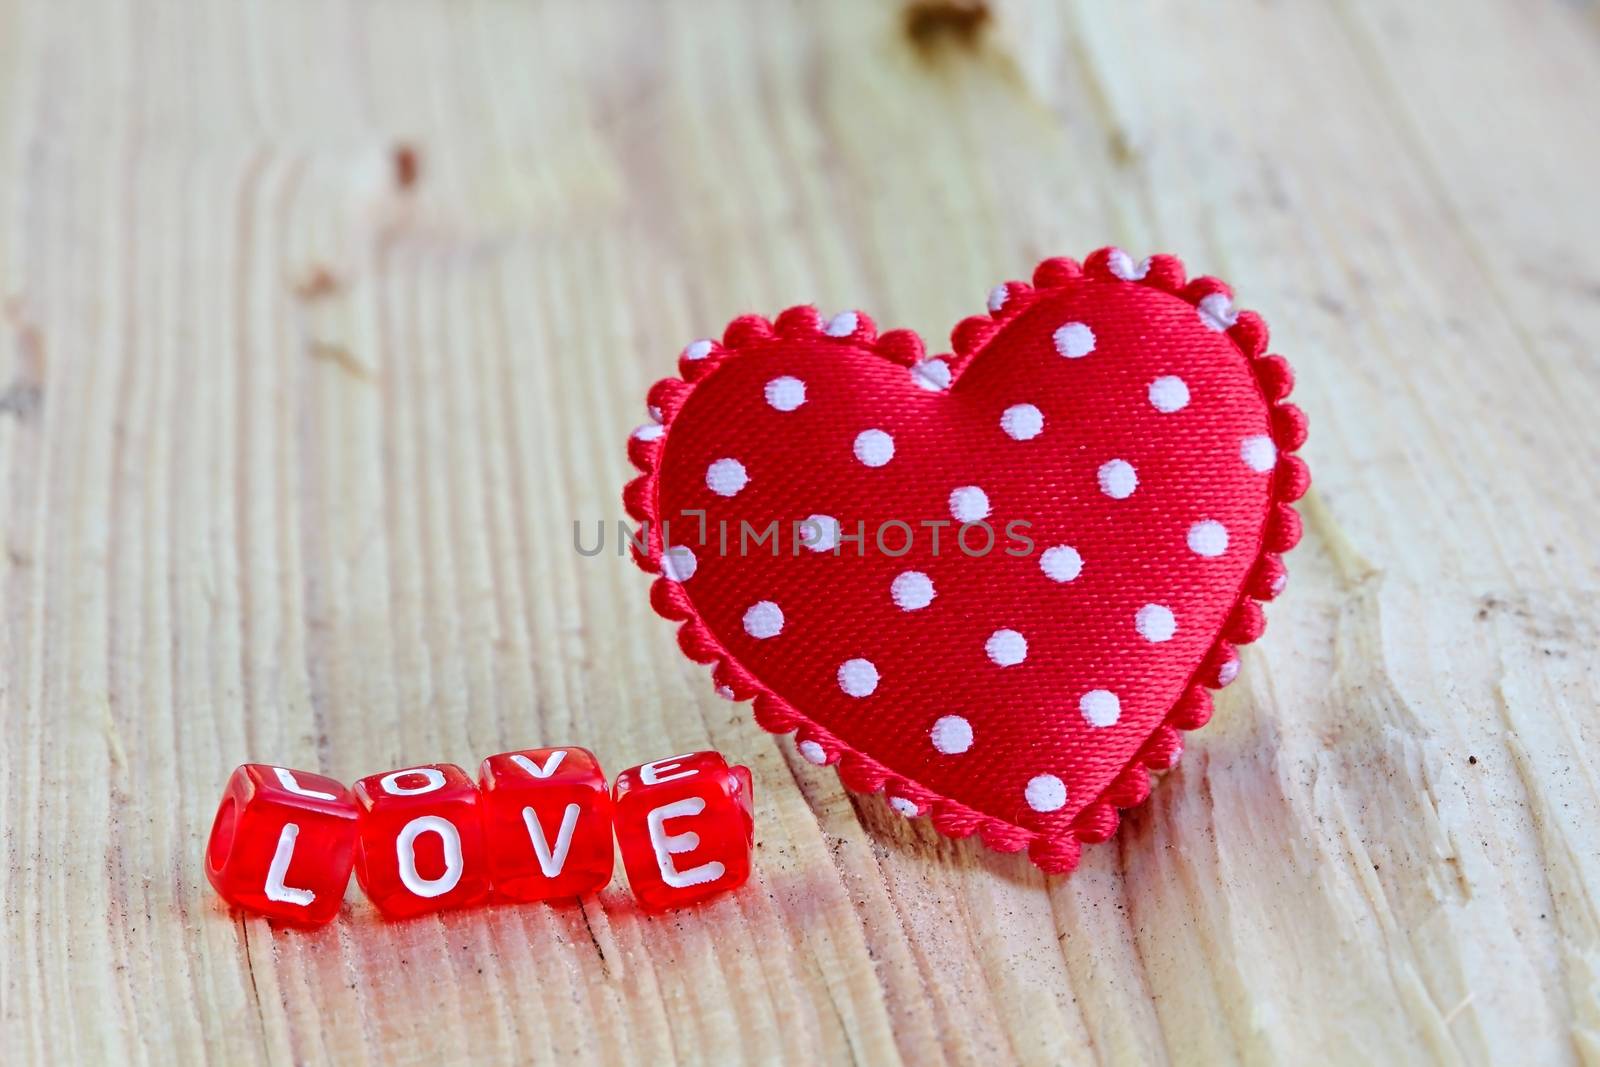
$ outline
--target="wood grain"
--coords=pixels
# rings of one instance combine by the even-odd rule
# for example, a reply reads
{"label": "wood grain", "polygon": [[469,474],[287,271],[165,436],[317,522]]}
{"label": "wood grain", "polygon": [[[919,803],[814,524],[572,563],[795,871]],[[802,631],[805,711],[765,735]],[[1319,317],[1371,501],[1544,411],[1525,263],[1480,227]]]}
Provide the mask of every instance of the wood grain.
{"label": "wood grain", "polygon": [[[7,1063],[868,1062],[1600,1062],[1600,717],[1600,493],[1600,213],[1594,209],[1600,13],[1588,2],[1206,4],[902,3],[148,0],[139,4],[0,2],[0,924],[0,1059]],[[908,823],[759,731],[679,655],[631,563],[573,551],[571,522],[619,518],[626,435],[681,344],[746,310],[860,306],[937,341],[998,280],[1103,244],[1177,252],[1267,315],[1313,421],[1308,533],[1269,631],[1176,772],[1066,881]],[[503,907],[387,925],[353,891],[345,918],[309,936],[227,914],[203,881],[201,848],[226,770],[255,757],[352,778],[376,769],[560,741],[590,744],[614,767],[709,744],[752,766],[759,800],[758,876],[744,892],[662,920],[639,916],[620,884],[582,907]]]}

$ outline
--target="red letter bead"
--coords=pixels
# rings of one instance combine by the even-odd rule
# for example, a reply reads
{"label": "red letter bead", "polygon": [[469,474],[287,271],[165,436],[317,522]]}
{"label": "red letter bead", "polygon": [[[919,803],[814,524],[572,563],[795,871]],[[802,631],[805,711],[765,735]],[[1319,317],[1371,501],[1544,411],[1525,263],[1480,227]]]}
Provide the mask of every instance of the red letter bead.
{"label": "red letter bead", "polygon": [[394,919],[478,903],[488,895],[489,883],[476,787],[463,770],[453,764],[418,766],[360,779],[353,788],[360,811],[356,874],[359,885],[385,917]]}
{"label": "red letter bead", "polygon": [[232,773],[212,827],[206,851],[205,874],[218,893],[232,905],[303,927],[321,926],[338,914],[351,871],[357,828],[357,808],[350,791],[337,781],[316,774],[268,765],[244,764]]}
{"label": "red letter bead", "polygon": [[533,901],[576,896],[598,890],[611,880],[614,863],[610,796],[606,779],[593,753],[581,748],[549,748],[497,754],[484,759],[480,771],[481,802],[491,880],[497,894],[510,900]]}
{"label": "red letter bead", "polygon": [[618,776],[614,791],[614,826],[631,888],[640,905],[651,912],[680,906],[744,884],[748,877],[753,836],[751,777],[746,767],[730,767],[719,753],[708,751],[675,756],[631,768]]}

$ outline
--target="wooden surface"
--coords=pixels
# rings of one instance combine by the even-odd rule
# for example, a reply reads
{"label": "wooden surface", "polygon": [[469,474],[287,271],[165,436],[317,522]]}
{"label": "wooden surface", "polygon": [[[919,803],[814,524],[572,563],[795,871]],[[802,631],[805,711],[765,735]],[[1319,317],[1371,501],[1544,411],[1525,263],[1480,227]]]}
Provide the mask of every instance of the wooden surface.
{"label": "wooden surface", "polygon": [[[990,3],[986,18],[946,3],[907,18],[898,3],[160,0],[132,3],[0,3],[0,1023],[0,1062],[20,1063],[861,1062],[1568,1062],[1600,1060],[1600,655],[1599,211],[1600,14],[1592,3]],[[764,735],[679,655],[631,563],[573,552],[572,519],[619,518],[627,433],[682,344],[745,310],[858,306],[940,342],[996,281],[1104,244],[1184,255],[1192,271],[1226,276],[1297,367],[1316,483],[1288,594],[1183,763],[1070,880],[1044,880],[1023,860],[937,839]],[[637,915],[620,885],[579,908],[504,907],[387,925],[352,891],[344,918],[310,936],[227,915],[203,880],[201,846],[227,770],[263,758],[339,776],[561,741],[594,746],[612,768],[693,747],[716,746],[754,768],[761,842],[753,885],[710,906],[654,921]]]}

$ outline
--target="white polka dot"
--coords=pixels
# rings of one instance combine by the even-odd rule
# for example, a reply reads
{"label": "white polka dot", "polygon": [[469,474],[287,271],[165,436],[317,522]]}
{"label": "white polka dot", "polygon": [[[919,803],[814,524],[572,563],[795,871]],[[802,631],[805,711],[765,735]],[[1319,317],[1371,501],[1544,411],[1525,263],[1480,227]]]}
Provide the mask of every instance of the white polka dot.
{"label": "white polka dot", "polygon": [[1033,439],[1043,430],[1043,414],[1035,405],[1025,403],[1008,407],[1002,414],[1001,427],[1008,436],[1017,441]]}
{"label": "white polka dot", "polygon": [[733,702],[736,698],[736,695],[730,686],[722,685],[716,687],[716,694],[725,699]]}
{"label": "white polka dot", "polygon": [[1132,465],[1121,459],[1113,459],[1102,465],[1098,470],[1097,475],[1100,488],[1104,494],[1114,499],[1125,499],[1133,494],[1138,484],[1137,474]]}
{"label": "white polka dot", "polygon": [[1099,728],[1107,727],[1116,723],[1120,716],[1120,700],[1114,693],[1101,689],[1086,692],[1080,699],[1080,712],[1089,725]]}
{"label": "white polka dot", "polygon": [[855,437],[853,451],[856,458],[865,465],[873,468],[882,467],[893,458],[895,449],[893,437],[886,432],[876,428],[863,431]]}
{"label": "white polka dot", "polygon": [[1218,557],[1226,551],[1228,544],[1228,532],[1222,524],[1214,520],[1203,520],[1191,525],[1187,535],[1187,543],[1189,548],[1198,555],[1206,557]]}
{"label": "white polka dot", "polygon": [[708,467],[705,480],[707,487],[720,496],[733,497],[748,484],[749,479],[745,468],[737,459],[723,458],[715,461]]}
{"label": "white polka dot", "polygon": [[806,740],[799,743],[798,750],[807,761],[819,766],[826,764],[827,754],[824,748],[817,742],[813,740]]}
{"label": "white polka dot", "polygon": [[970,749],[973,741],[972,727],[967,719],[958,715],[945,715],[936,720],[930,732],[930,738],[934,748],[942,754],[953,755],[965,753]]}
{"label": "white polka dot", "polygon": [[1136,612],[1135,621],[1137,630],[1142,637],[1153,643],[1165,642],[1174,635],[1176,627],[1175,617],[1170,609],[1163,605],[1151,603],[1143,606]]}
{"label": "white polka dot", "polygon": [[823,514],[812,514],[801,525],[799,535],[806,547],[815,552],[832,551],[840,542],[841,525],[836,518]]}
{"label": "white polka dot", "polygon": [[651,420],[658,423],[662,421],[662,412],[659,406],[655,405],[647,405],[647,413]]}
{"label": "white polka dot", "polygon": [[1030,808],[1039,812],[1053,812],[1065,806],[1067,799],[1066,786],[1058,776],[1047,774],[1041,774],[1031,779],[1027,784],[1025,791],[1025,798]]}
{"label": "white polka dot", "polygon": [[891,796],[888,801],[891,807],[898,813],[908,818],[915,817],[919,814],[920,810],[916,803],[906,798],[895,796]]}
{"label": "white polka dot", "polygon": [[1237,320],[1238,314],[1233,308],[1231,299],[1224,293],[1214,293],[1203,298],[1198,304],[1197,311],[1200,319],[1208,328],[1221,332],[1233,326]]}
{"label": "white polka dot", "polygon": [[1080,358],[1092,352],[1095,346],[1095,337],[1091,329],[1082,322],[1070,322],[1055,330],[1053,337],[1056,349],[1064,358]]}
{"label": "white polka dot", "polygon": [[768,639],[780,633],[784,624],[784,616],[780,607],[772,601],[760,601],[750,607],[743,616],[744,629],[752,637],[758,639]]}
{"label": "white polka dot", "polygon": [[858,328],[858,314],[853,311],[844,311],[833,316],[825,326],[824,331],[828,336],[839,338],[851,336]]}
{"label": "white polka dot", "polygon": [[929,359],[913,364],[909,369],[913,382],[919,387],[928,391],[938,392],[949,388],[951,381],[951,372],[947,362],[940,359]]}
{"label": "white polka dot", "polygon": [[874,664],[869,660],[862,658],[854,658],[843,662],[836,673],[839,686],[847,695],[857,698],[863,698],[872,694],[878,686],[879,674]]}
{"label": "white polka dot", "polygon": [[1151,264],[1151,259],[1147,257],[1135,265],[1130,256],[1124,251],[1120,249],[1113,249],[1110,253],[1108,259],[1108,267],[1113,275],[1125,281],[1135,281],[1145,279]]}
{"label": "white polka dot", "polygon": [[1012,629],[999,629],[990,635],[985,644],[985,650],[990,660],[1000,667],[1007,667],[1017,665],[1025,660],[1027,652],[1027,643],[1023,635]]}
{"label": "white polka dot", "polygon": [[996,286],[990,291],[987,302],[988,310],[992,313],[998,313],[1004,306],[1009,296],[1008,287],[1003,283]]}
{"label": "white polka dot", "polygon": [[1045,550],[1040,556],[1040,567],[1046,575],[1057,582],[1069,582],[1078,577],[1082,569],[1082,557],[1076,549],[1067,545],[1059,545]]}
{"label": "white polka dot", "polygon": [[912,611],[922,609],[929,605],[936,595],[933,583],[925,573],[914,571],[907,571],[898,575],[891,584],[891,596],[895,604],[903,611]]}
{"label": "white polka dot", "polygon": [[665,432],[664,427],[656,423],[651,423],[640,426],[634,430],[632,436],[636,439],[648,442],[660,439]]}
{"label": "white polka dot", "polygon": [[680,583],[689,580],[695,573],[698,564],[694,552],[686,546],[679,545],[669,547],[662,555],[660,573],[669,580]]}
{"label": "white polka dot", "polygon": [[1242,461],[1255,472],[1266,472],[1272,470],[1276,463],[1277,455],[1275,444],[1268,435],[1255,435],[1243,439],[1240,452]]}
{"label": "white polka dot", "polygon": [[713,342],[708,339],[699,339],[685,347],[682,354],[684,358],[697,361],[705,358],[709,355]]}
{"label": "white polka dot", "polygon": [[949,498],[950,511],[956,520],[963,523],[975,523],[987,517],[990,512],[990,505],[986,493],[978,486],[964,486],[953,490]]}
{"label": "white polka dot", "polygon": [[1237,678],[1240,670],[1240,661],[1236,656],[1228,660],[1219,668],[1218,675],[1219,686],[1227,686]]}
{"label": "white polka dot", "polygon": [[799,379],[791,376],[781,376],[766,383],[764,393],[767,403],[776,410],[786,412],[795,410],[806,401],[806,390],[805,383]]}
{"label": "white polka dot", "polygon": [[1159,411],[1165,413],[1172,413],[1182,409],[1189,403],[1190,395],[1187,385],[1181,378],[1174,376],[1165,376],[1155,379],[1149,386],[1148,394],[1150,403]]}

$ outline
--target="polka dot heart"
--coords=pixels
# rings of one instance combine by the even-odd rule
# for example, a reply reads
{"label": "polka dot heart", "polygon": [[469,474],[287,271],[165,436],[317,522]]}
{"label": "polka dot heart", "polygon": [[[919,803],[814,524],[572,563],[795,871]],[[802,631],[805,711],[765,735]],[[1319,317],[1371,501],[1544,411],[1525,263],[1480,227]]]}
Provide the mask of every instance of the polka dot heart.
{"label": "polka dot heart", "polygon": [[633,434],[627,448],[641,474],[623,494],[629,513],[647,526],[639,561],[656,576],[652,606],[681,625],[678,642],[692,659],[712,665],[714,687],[753,704],[756,721],[773,732],[794,732],[803,758],[835,767],[851,789],[884,792],[896,809],[1004,851],[1024,850],[1046,871],[1071,871],[1084,843],[1103,841],[1182,750],[1182,733],[1208,721],[1211,689],[1231,682],[1241,667],[1236,648],[1263,632],[1262,604],[1284,588],[1282,554],[1297,543],[1301,523],[1291,504],[1307,489],[1304,415],[1286,400],[1293,379],[1283,358],[1267,354],[1267,327],[1214,278],[1187,279],[1177,259],[1101,250],[1083,262],[1045,261],[1029,285],[1012,281],[987,293],[988,314],[962,320],[947,352],[929,352],[910,330],[882,332],[859,310],[823,319],[810,307],[734,320],[719,338],[682,349],[678,377],[658,383],[647,398],[660,430]]}

